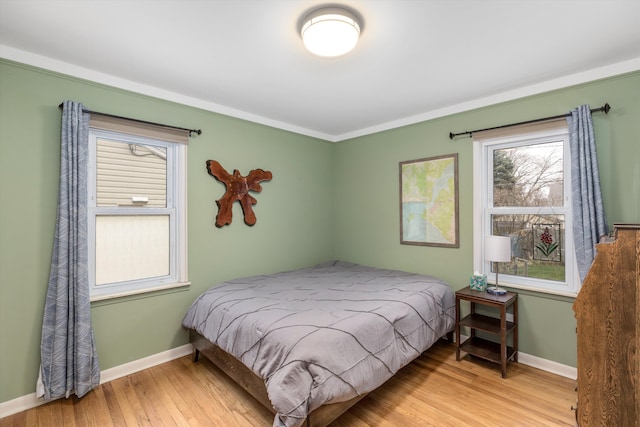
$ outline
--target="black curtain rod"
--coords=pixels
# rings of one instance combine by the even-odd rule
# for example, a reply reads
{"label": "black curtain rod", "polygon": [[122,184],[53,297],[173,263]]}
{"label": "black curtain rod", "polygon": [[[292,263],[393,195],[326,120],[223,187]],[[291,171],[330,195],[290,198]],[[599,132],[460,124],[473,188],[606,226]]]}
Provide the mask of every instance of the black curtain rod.
{"label": "black curtain rod", "polygon": [[[504,128],[520,125],[529,124],[549,120],[557,119],[569,116],[572,113],[567,113],[565,114],[537,119],[504,125],[482,129],[457,133],[450,132],[449,137],[453,140],[456,136],[465,135],[472,136],[473,133]],[[591,113],[598,112],[603,112],[607,115],[611,108],[607,102],[605,105],[599,108],[591,109]]]}
{"label": "black curtain rod", "polygon": [[[191,129],[169,125],[152,122],[136,119],[129,118],[115,115],[83,109],[83,112],[91,114],[94,114],[112,118],[128,120],[139,123],[164,127],[167,128],[181,130],[189,132],[189,137],[191,137],[193,132],[198,135],[202,134],[202,129]],[[64,104],[62,102],[59,106],[60,109],[62,109]]]}

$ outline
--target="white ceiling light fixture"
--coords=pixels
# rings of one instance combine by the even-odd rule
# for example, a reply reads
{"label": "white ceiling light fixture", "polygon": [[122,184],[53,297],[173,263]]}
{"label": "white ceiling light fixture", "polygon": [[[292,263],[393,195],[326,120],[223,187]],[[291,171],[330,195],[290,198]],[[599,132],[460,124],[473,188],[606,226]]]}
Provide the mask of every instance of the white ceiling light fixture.
{"label": "white ceiling light fixture", "polygon": [[360,24],[356,16],[351,12],[345,9],[337,7],[328,7],[315,10],[305,17],[301,29],[301,37],[306,48],[312,53],[319,56],[328,57],[334,57],[344,55],[353,49],[357,44],[360,34]]}

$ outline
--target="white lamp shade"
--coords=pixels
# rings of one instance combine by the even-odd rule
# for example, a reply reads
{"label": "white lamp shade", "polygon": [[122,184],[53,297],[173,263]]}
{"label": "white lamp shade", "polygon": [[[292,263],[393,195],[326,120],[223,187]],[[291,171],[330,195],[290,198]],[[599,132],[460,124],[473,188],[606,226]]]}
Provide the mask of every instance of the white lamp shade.
{"label": "white lamp shade", "polygon": [[493,262],[507,262],[511,260],[511,242],[510,237],[489,235],[485,237],[484,244],[484,256],[485,260]]}
{"label": "white lamp shade", "polygon": [[360,33],[360,26],[355,16],[348,11],[340,8],[324,8],[315,11],[305,18],[301,31],[301,37],[306,48],[311,52],[320,56],[330,57],[343,55],[350,51],[354,48],[358,41]]}

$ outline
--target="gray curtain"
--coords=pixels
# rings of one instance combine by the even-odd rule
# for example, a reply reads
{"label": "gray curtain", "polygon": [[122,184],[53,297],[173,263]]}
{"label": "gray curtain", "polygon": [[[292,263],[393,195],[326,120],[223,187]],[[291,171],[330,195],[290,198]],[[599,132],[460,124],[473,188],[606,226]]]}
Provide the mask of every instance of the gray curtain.
{"label": "gray curtain", "polygon": [[607,230],[599,177],[593,124],[589,105],[583,105],[571,111],[571,115],[567,118],[570,135],[572,198],[574,243],[580,278],[583,282],[596,254],[595,245],[603,235],[607,235]]}
{"label": "gray curtain", "polygon": [[66,100],[63,105],[61,137],[61,163],[57,218],[51,267],[44,312],[41,343],[41,366],[37,394],[44,397],[46,401],[75,394],[80,398],[99,384],[100,372],[91,321],[87,263],[87,189],[88,131],[89,115],[83,112],[82,104]]}

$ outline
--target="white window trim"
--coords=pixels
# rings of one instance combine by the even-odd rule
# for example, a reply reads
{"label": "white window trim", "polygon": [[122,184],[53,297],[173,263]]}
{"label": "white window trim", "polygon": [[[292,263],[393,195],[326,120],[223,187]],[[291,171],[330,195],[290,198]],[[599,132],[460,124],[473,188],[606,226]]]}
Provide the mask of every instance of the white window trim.
{"label": "white window trim", "polygon": [[[187,246],[187,145],[99,129],[90,128],[89,137],[89,154],[87,187],[88,197],[88,268],[90,292],[90,301],[96,301],[176,288],[190,285],[188,279]],[[168,180],[167,197],[169,208],[146,208],[126,207],[126,215],[141,215],[169,213],[175,217],[171,223],[170,238],[170,275],[154,278],[96,286],[95,281],[96,270],[95,261],[95,250],[96,246],[95,231],[95,219],[97,214],[107,214],[111,212],[123,212],[117,208],[96,208],[96,139],[100,137],[112,139],[119,141],[162,147],[172,151],[171,160],[167,164],[167,176],[173,177]],[[173,198],[173,204],[168,201]]]}
{"label": "white window trim", "polygon": [[565,146],[564,165],[564,195],[566,208],[562,212],[565,216],[565,253],[570,251],[572,263],[565,263],[566,285],[553,286],[546,281],[539,280],[545,286],[535,286],[536,279],[532,279],[530,284],[524,284],[514,283],[510,275],[500,274],[499,285],[512,288],[569,297],[575,297],[579,291],[581,284],[578,273],[573,240],[571,200],[571,159],[569,153],[569,143],[568,128],[562,128],[544,131],[524,133],[515,135],[481,139],[483,138],[474,139],[473,144],[473,261],[474,271],[479,271],[486,275],[489,282],[495,283],[495,274],[491,272],[490,262],[484,260],[483,237],[491,234],[490,219],[486,205],[488,186],[488,174],[484,173],[484,161],[487,147],[517,141],[522,141],[524,146],[529,141],[546,138],[563,137]]}

